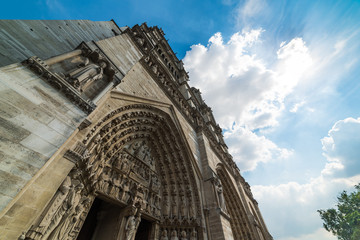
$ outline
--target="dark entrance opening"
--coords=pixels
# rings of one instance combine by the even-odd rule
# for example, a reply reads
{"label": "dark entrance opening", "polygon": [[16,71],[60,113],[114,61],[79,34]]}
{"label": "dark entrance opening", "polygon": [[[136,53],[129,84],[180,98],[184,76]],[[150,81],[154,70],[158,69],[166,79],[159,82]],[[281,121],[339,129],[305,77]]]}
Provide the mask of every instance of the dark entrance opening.
{"label": "dark entrance opening", "polygon": [[95,230],[97,223],[97,214],[102,201],[101,200],[96,198],[93,203],[91,208],[84,223],[78,236],[77,240],[90,240]]}
{"label": "dark entrance opening", "polygon": [[88,240],[92,239],[101,240],[105,240],[112,239],[114,232],[118,231],[119,220],[118,217],[121,211],[121,207],[114,204],[109,203],[97,198],[96,197],[89,212],[78,236],[77,240]]}
{"label": "dark entrance opening", "polygon": [[150,239],[150,235],[152,224],[151,222],[147,221],[147,220],[142,218],[137,230],[135,237],[135,240],[146,240]]}

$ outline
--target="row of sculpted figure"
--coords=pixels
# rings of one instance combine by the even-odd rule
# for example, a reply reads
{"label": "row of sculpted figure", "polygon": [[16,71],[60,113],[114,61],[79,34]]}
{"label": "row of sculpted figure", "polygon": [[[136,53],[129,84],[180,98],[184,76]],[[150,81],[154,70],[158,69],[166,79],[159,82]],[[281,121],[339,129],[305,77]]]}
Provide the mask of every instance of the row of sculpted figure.
{"label": "row of sculpted figure", "polygon": [[26,240],[48,239],[65,240],[74,239],[79,231],[76,226],[85,210],[89,209],[91,202],[91,198],[86,196],[84,186],[80,181],[78,177],[79,173],[77,169],[73,169],[63,182],[54,196],[50,204],[46,209],[40,222],[34,225],[26,234]]}
{"label": "row of sculpted figure", "polygon": [[[162,211],[165,218],[168,218],[174,220],[176,219],[181,220],[192,220],[196,219],[195,207],[190,195],[188,199],[183,195],[176,197],[178,196],[173,194],[171,198],[167,195],[163,195],[163,207]],[[171,199],[171,203],[170,204],[170,199]]]}
{"label": "row of sculpted figure", "polygon": [[152,214],[157,217],[161,216],[160,215],[160,199],[159,195],[155,192],[148,191],[149,189],[141,187],[138,183],[132,180],[128,177],[118,172],[117,170],[111,169],[108,167],[104,167],[102,172],[100,174],[96,185],[96,189],[101,192],[105,195],[121,201],[125,203],[133,204],[134,202],[138,201],[137,196],[138,192],[142,190],[144,197],[138,200],[144,203],[144,211]]}
{"label": "row of sculpted figure", "polygon": [[136,188],[137,184],[131,180],[126,176],[108,167],[104,167],[100,174],[96,185],[96,189],[101,192],[105,195],[110,196],[121,201],[126,203],[135,197],[136,193]]}
{"label": "row of sculpted figure", "polygon": [[[197,232],[194,228],[191,232],[184,229],[178,229],[180,230],[173,229],[168,231],[167,229],[163,229],[161,232],[161,236],[160,236],[159,240],[197,240]],[[170,237],[169,235],[170,232]],[[191,234],[188,234],[189,233]]]}

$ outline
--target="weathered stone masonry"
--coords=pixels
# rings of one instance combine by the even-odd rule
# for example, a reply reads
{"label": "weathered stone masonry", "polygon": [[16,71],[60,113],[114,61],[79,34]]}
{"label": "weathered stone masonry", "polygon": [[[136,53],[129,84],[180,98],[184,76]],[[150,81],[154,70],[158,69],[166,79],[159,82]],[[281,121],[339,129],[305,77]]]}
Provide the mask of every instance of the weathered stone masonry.
{"label": "weathered stone masonry", "polygon": [[252,196],[249,184],[245,181],[228,151],[219,126],[215,120],[210,107],[205,104],[198,89],[190,87],[188,74],[164,37],[164,32],[159,27],[149,27],[145,24],[119,28],[114,21],[98,22],[74,20],[62,21],[38,21],[2,20],[0,24],[0,122],[0,239],[179,239],[183,240],[208,239],[272,239],[261,216],[256,200]]}

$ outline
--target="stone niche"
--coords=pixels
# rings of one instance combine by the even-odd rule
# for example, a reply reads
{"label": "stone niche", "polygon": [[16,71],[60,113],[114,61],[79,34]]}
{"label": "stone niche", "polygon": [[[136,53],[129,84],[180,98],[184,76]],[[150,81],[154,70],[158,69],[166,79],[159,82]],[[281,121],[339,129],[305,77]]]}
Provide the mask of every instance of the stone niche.
{"label": "stone niche", "polygon": [[95,46],[82,42],[74,51],[64,54],[45,60],[43,60],[38,57],[34,56],[23,62],[27,66],[42,77],[46,81],[66,95],[73,102],[85,112],[88,113],[92,112],[96,107],[95,103],[106,93],[106,91],[120,83],[120,80],[123,76],[113,63]]}

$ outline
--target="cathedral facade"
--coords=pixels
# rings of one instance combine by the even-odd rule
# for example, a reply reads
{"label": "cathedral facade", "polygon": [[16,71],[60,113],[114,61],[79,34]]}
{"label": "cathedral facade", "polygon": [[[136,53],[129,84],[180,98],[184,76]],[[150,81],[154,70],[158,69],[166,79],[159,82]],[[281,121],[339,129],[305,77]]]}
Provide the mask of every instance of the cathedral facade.
{"label": "cathedral facade", "polygon": [[136,25],[132,27],[118,27],[114,21],[94,22],[85,20],[45,21],[2,20],[0,24],[0,122],[0,183],[0,239],[24,239],[28,240],[51,239],[141,240],[146,239],[175,240],[219,239],[252,240],[272,240],[249,186],[241,175],[224,142],[221,129],[215,120],[210,107],[205,104],[198,89],[190,87],[188,74],[168,43],[161,28]]}

